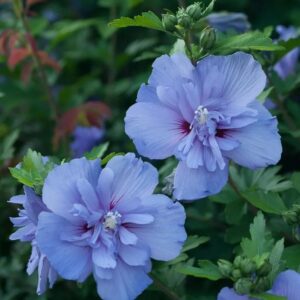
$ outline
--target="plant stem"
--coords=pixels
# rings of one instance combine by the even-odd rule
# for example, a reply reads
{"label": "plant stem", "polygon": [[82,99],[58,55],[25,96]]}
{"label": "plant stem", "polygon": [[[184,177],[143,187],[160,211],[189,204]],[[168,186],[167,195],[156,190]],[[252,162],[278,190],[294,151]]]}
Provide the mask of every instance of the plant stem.
{"label": "plant stem", "polygon": [[[28,47],[32,54],[32,58],[35,64],[38,71],[41,82],[41,83],[46,94],[46,98],[53,115],[53,116],[56,122],[58,118],[58,113],[55,100],[52,94],[52,92],[48,82],[47,77],[39,56],[37,51],[30,41],[27,41]],[[21,13],[17,14],[17,18],[18,16],[28,37],[29,36],[32,37],[30,28],[26,14],[26,9],[22,5],[22,9]]]}
{"label": "plant stem", "polygon": [[170,289],[159,279],[158,279],[152,272],[151,277],[153,280],[154,285],[170,299],[173,300],[180,300],[180,298],[174,291]]}

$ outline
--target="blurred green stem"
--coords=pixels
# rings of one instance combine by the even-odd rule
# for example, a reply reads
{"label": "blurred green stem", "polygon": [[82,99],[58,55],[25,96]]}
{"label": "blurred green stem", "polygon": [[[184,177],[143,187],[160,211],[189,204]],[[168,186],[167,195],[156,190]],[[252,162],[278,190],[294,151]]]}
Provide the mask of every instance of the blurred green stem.
{"label": "blurred green stem", "polygon": [[174,291],[169,288],[158,278],[157,278],[152,272],[151,277],[155,286],[169,298],[169,299],[174,300],[180,300],[180,298]]}
{"label": "blurred green stem", "polygon": [[[58,118],[58,113],[56,103],[49,85],[45,71],[42,64],[36,48],[34,46],[31,41],[28,41],[28,38],[26,40],[29,48],[32,54],[32,58],[36,67],[38,71],[41,82],[41,83],[46,94],[46,98],[52,112],[52,113],[55,120],[56,122]],[[26,14],[27,9],[23,6],[21,1],[14,1],[15,3],[19,2],[19,5],[14,5],[14,7],[17,18],[19,18],[25,31],[27,36],[28,37],[32,37],[30,28]]]}

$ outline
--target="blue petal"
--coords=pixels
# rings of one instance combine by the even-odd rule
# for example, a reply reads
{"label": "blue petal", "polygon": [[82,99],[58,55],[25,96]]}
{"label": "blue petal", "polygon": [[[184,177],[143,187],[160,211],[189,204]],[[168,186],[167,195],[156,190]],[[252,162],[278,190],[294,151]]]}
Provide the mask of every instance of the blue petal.
{"label": "blue petal", "polygon": [[249,300],[251,299],[247,296],[238,295],[234,290],[226,287],[220,291],[218,295],[217,300]]}
{"label": "blue petal", "polygon": [[205,167],[200,167],[196,169],[188,168],[185,162],[181,161],[176,169],[174,181],[174,196],[179,200],[194,200],[206,197],[220,192],[221,190],[227,182],[228,178],[228,161],[222,171],[218,168],[212,172],[208,171]]}
{"label": "blue petal", "polygon": [[92,255],[93,263],[97,266],[103,268],[115,268],[117,263],[116,261],[114,252],[109,250],[107,247],[101,245],[101,246],[98,247],[93,249]]}
{"label": "blue petal", "polygon": [[[238,52],[234,54],[226,56],[209,56],[198,63],[197,68],[201,81],[205,84],[206,80],[206,76],[215,66],[223,79],[218,87],[223,99],[226,99],[227,103],[234,103],[239,105],[243,104],[247,104],[256,99],[256,98],[263,90],[266,84],[266,76],[262,69],[261,65],[250,55],[242,52]],[[218,81],[218,76],[214,76],[214,81]]]}
{"label": "blue petal", "polygon": [[145,266],[149,260],[150,259],[150,255],[149,250],[147,246],[135,245],[128,245],[120,244],[119,249],[119,255],[125,263],[131,266]]}
{"label": "blue petal", "polygon": [[154,159],[164,159],[174,154],[176,148],[180,141],[187,134],[182,128],[186,122],[178,110],[178,112],[166,106],[159,104],[140,102],[130,107],[126,114],[125,121],[125,130],[127,134],[133,141],[139,153],[144,156]]}
{"label": "blue petal", "polygon": [[137,226],[137,225],[130,227],[131,231],[136,234],[139,240],[150,248],[152,258],[165,261],[170,260],[178,256],[181,250],[182,246],[186,239],[186,233],[184,228],[185,216],[185,212],[183,207],[179,202],[175,203],[166,196],[164,195],[150,195],[152,196],[145,197],[142,202],[145,211],[148,211],[154,217],[154,221],[150,224]]}
{"label": "blue petal", "polygon": [[146,196],[152,194],[158,182],[158,172],[151,164],[143,162],[141,159],[136,158],[134,154],[130,153],[124,156],[116,156],[109,161],[106,167],[112,170],[114,174],[114,179],[112,185],[112,204],[123,216],[125,211],[126,213],[139,205],[138,197]]}
{"label": "blue petal", "polygon": [[77,180],[81,178],[85,179],[94,187],[96,187],[98,179],[101,169],[99,160],[90,161],[85,158],[75,159],[62,165],[58,166],[51,171],[46,178],[43,190],[43,200],[49,209],[58,215],[73,221],[77,219],[71,214],[72,207],[76,203],[84,204],[81,196],[77,188]]}
{"label": "blue petal", "polygon": [[300,274],[292,270],[288,270],[279,274],[275,280],[273,284],[272,290],[270,292],[273,294],[280,296],[284,296],[289,300],[299,300],[300,290]]}
{"label": "blue petal", "polygon": [[117,264],[117,268],[113,271],[112,278],[107,280],[100,277],[94,271],[94,276],[97,283],[97,290],[100,297],[104,300],[113,300],[117,299],[124,300],[132,300],[137,298],[152,282],[146,272],[145,267],[136,267],[130,266],[125,263],[120,259]]}
{"label": "blue petal", "polygon": [[42,253],[46,255],[54,269],[58,272],[60,276],[66,279],[84,281],[91,272],[92,270],[91,250],[87,247],[78,246],[69,242],[61,240],[60,236],[63,232],[66,236],[69,231],[71,236],[75,230],[79,230],[76,227],[64,219],[52,213],[42,212],[39,217],[39,221],[37,231],[37,241]]}

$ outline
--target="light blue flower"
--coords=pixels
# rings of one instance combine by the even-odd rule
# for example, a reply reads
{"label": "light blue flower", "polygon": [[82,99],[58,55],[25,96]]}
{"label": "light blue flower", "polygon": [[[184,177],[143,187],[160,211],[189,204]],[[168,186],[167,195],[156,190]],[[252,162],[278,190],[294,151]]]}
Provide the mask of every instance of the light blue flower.
{"label": "light blue flower", "polygon": [[171,56],[163,55],[154,62],[152,74],[149,79],[148,85],[143,85],[138,92],[137,103],[130,107],[125,118],[125,131],[133,141],[138,151],[142,155],[152,159],[163,159],[175,155],[179,161],[174,178],[174,196],[180,200],[193,200],[205,197],[219,192],[226,183],[228,176],[228,163],[230,159],[241,165],[252,169],[265,167],[277,163],[281,156],[282,149],[277,127],[277,120],[255,99],[263,90],[266,83],[266,77],[259,63],[255,61],[251,55],[240,52],[227,56],[210,56],[200,61],[195,67],[184,54],[180,53]]}
{"label": "light blue flower", "polygon": [[39,214],[43,211],[48,211],[41,198],[35,194],[35,192],[30,188],[25,186],[24,188],[25,194],[12,197],[9,202],[15,204],[21,205],[24,207],[19,210],[19,216],[10,219],[14,226],[18,228],[10,237],[11,240],[19,240],[22,242],[31,242],[32,248],[31,256],[28,262],[27,269],[28,275],[31,275],[38,267],[38,277],[37,294],[42,294],[46,291],[48,284],[48,279],[50,288],[53,286],[57,278],[57,272],[51,267],[47,258],[40,250],[36,242],[36,231]]}
{"label": "light blue flower", "polygon": [[166,195],[152,194],[158,182],[158,172],[153,166],[138,159],[132,153],[124,156],[116,156],[109,161],[105,168],[101,169],[99,160],[90,161],[84,158],[76,159],[57,167],[51,171],[45,181],[43,192],[43,201],[52,212],[45,212],[40,215],[37,236],[38,245],[47,256],[50,262],[56,269],[59,275],[66,279],[83,282],[92,271],[97,284],[97,289],[102,300],[119,299],[125,300],[136,298],[152,281],[147,274],[151,269],[151,258],[165,261],[175,258],[180,252],[186,237],[184,226],[185,214],[183,207],[178,203],[173,203]]}
{"label": "light blue flower", "polygon": [[[272,289],[268,292],[277,296],[282,296],[289,300],[299,300],[300,290],[300,274],[292,270],[288,270],[279,274],[276,278],[273,284]],[[218,295],[217,300],[250,300],[254,299],[244,295],[239,295],[232,289],[226,287],[222,289]]]}
{"label": "light blue flower", "polygon": [[104,130],[94,126],[88,127],[81,126],[77,126],[74,131],[73,134],[73,141],[71,145],[72,154],[74,158],[82,157],[86,152],[90,151],[93,147],[97,146],[100,142],[104,135]]}
{"label": "light blue flower", "polygon": [[246,15],[242,13],[233,13],[223,12],[219,12],[217,13],[213,13],[207,16],[206,18],[210,26],[222,32],[225,32],[229,30],[234,30],[239,33],[241,33],[245,32],[249,30],[251,26]]}
{"label": "light blue flower", "polygon": [[[297,64],[299,58],[300,48],[296,48],[288,52],[279,62],[278,61],[274,67],[274,69],[281,78],[284,79],[295,72]],[[282,40],[286,41],[293,38],[296,38],[298,34],[296,28],[292,27],[293,26],[287,27],[280,25],[276,27],[276,31],[277,31],[279,35],[279,39]]]}

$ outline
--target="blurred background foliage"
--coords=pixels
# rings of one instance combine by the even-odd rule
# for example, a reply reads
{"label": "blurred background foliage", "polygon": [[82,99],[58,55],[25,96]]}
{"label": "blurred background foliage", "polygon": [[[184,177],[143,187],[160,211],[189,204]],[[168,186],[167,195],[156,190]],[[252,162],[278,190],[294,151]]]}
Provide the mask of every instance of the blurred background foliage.
{"label": "blurred background foliage", "polygon": [[[0,300],[56,299],[73,300],[97,299],[96,289],[92,279],[82,285],[71,282],[58,282],[52,290],[39,297],[35,294],[36,276],[28,277],[25,270],[30,248],[23,244],[10,242],[8,238],[13,229],[8,217],[16,215],[16,209],[7,204],[7,200],[13,195],[21,191],[20,187],[10,176],[7,168],[16,164],[29,147],[41,152],[45,155],[55,155],[61,158],[70,156],[70,135],[66,134],[57,147],[53,144],[56,122],[47,102],[51,98],[56,104],[59,115],[82,105],[87,101],[100,101],[106,104],[111,111],[111,117],[101,126],[105,126],[105,139],[110,141],[109,150],[119,152],[135,151],[133,145],[125,134],[123,120],[126,110],[135,100],[137,91],[140,85],[147,80],[154,57],[167,52],[171,49],[174,39],[162,33],[140,28],[128,28],[121,30],[106,26],[108,22],[121,16],[133,16],[144,11],[152,10],[160,15],[166,8],[175,11],[179,2],[167,0],[65,0],[61,1],[39,1],[30,7],[28,30],[34,38],[37,48],[46,52],[53,63],[43,68],[48,82],[43,84],[35,69],[31,75],[25,70],[23,62],[9,65],[6,54],[0,55],[0,187],[1,195],[0,212]],[[247,207],[232,195],[232,190],[226,189],[219,197],[212,197],[214,201],[204,201],[186,205],[188,217],[187,226],[189,233],[210,236],[210,241],[199,248],[192,250],[191,255],[197,259],[205,259],[232,258],[232,244],[238,243],[242,235],[247,234],[253,215],[244,214]],[[217,0],[215,11],[229,11],[246,13],[253,29],[279,25],[277,24],[300,26],[300,0]],[[185,279],[184,275],[174,272],[173,266],[157,266],[157,276],[162,279],[160,290],[165,285],[189,299],[215,299],[218,291],[224,284],[190,278]],[[0,34],[10,29],[23,32],[24,27],[14,14],[11,4],[0,0]],[[284,141],[283,171],[298,170],[295,162],[299,160],[300,143],[287,136]],[[158,292],[157,286],[153,286],[139,299],[167,299],[167,293]],[[232,201],[231,208],[239,212],[234,216],[227,213],[221,196],[228,192]],[[292,95],[290,109],[299,125],[300,106],[293,101],[299,96],[299,92]],[[288,230],[279,217],[270,219],[274,233]],[[300,202],[299,192],[293,189],[287,192],[283,197],[296,199]],[[183,0],[178,1],[187,5],[193,2]],[[294,176],[297,185],[300,176]],[[50,88],[45,90],[45,84]],[[238,182],[242,188],[243,182]],[[192,265],[193,260],[187,262]]]}

